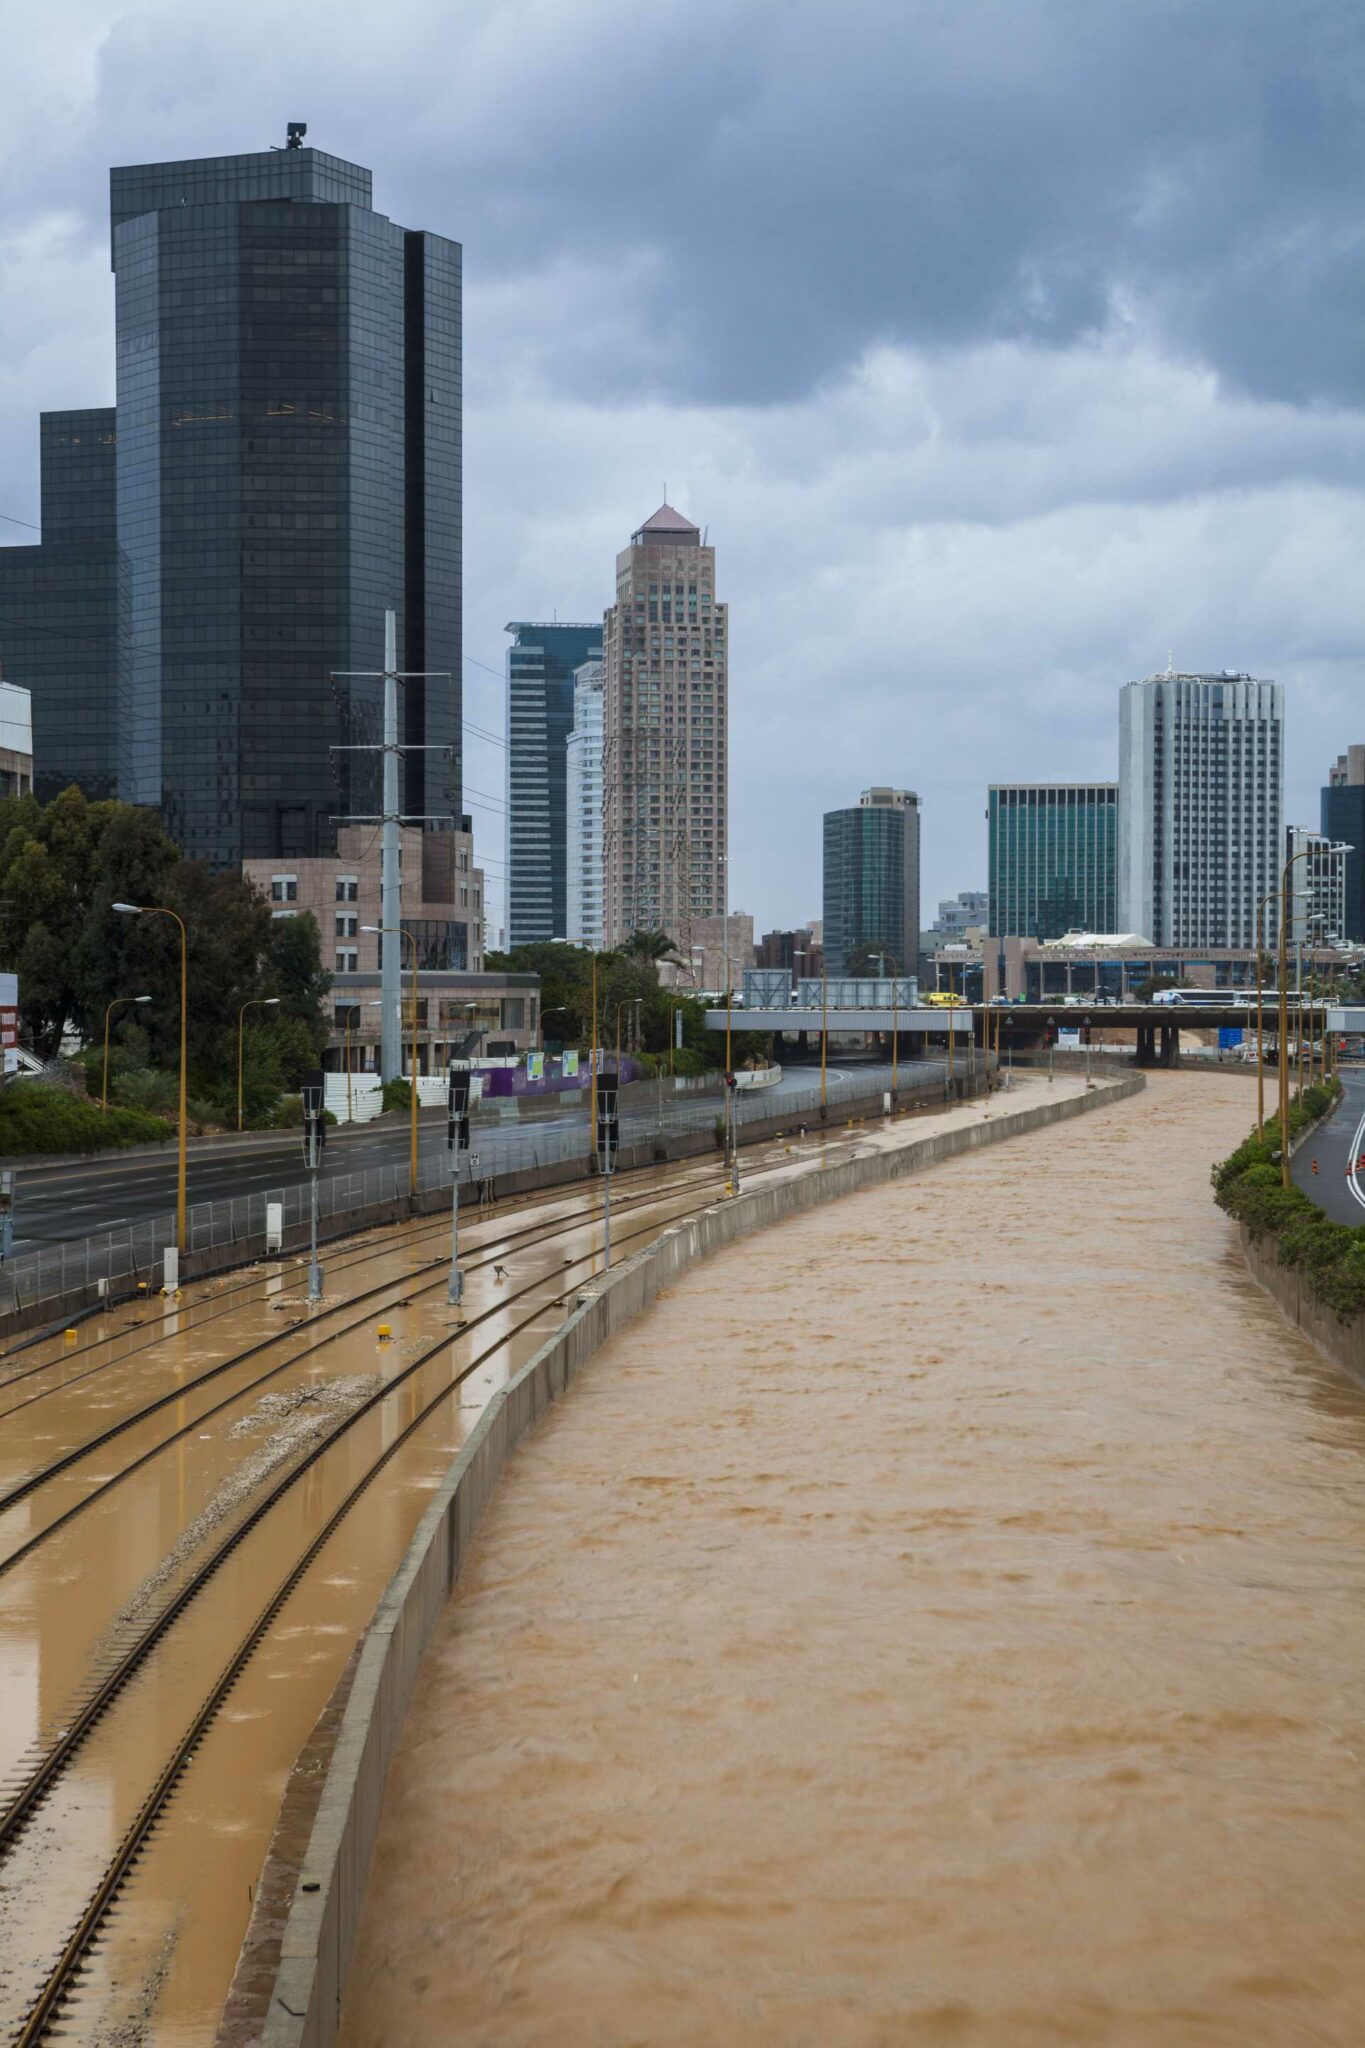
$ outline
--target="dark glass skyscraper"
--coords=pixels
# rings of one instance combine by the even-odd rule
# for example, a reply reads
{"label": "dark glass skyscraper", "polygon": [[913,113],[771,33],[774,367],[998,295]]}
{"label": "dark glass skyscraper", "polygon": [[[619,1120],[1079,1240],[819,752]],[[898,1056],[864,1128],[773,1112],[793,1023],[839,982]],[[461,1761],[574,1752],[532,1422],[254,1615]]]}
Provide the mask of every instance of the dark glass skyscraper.
{"label": "dark glass skyscraper", "polygon": [[507,654],[508,718],[507,780],[508,942],[514,946],[567,936],[567,741],[574,724],[574,671],[603,652],[602,624],[511,622],[505,629],[515,636]]}
{"label": "dark glass skyscraper", "polygon": [[94,800],[118,796],[131,772],[131,654],[128,565],[116,542],[115,412],[112,408],[42,414],[40,428],[42,544],[0,548],[0,653],[9,679],[31,690],[36,794],[44,803],[75,782]]}
{"label": "dark glass skyscraper", "polygon": [[1339,757],[1329,771],[1329,784],[1321,789],[1321,833],[1330,840],[1345,843],[1353,850],[1345,856],[1345,889],[1344,922],[1340,937],[1358,943],[1365,941],[1365,745],[1355,744]]}
{"label": "dark glass skyscraper", "polygon": [[[252,155],[114,169],[110,189],[117,348],[116,539],[126,563],[130,640],[128,743],[116,773],[121,795],[158,806],[183,850],[225,868],[248,856],[297,857],[332,850],[339,811],[376,808],[376,777],[368,757],[329,753],[331,746],[377,738],[379,686],[344,674],[381,668],[384,608],[398,612],[400,668],[445,672],[405,686],[402,734],[416,749],[405,761],[404,807],[438,822],[460,817],[461,501],[461,249],[441,236],[403,229],[372,209],[370,172],[317,151],[295,147]],[[58,756],[40,769],[71,780]]]}

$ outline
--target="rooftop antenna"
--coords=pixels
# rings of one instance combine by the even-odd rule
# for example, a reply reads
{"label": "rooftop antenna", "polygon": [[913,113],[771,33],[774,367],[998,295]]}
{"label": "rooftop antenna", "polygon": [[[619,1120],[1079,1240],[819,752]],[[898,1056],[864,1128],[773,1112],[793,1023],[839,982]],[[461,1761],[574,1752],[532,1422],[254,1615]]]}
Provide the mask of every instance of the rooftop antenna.
{"label": "rooftop antenna", "polygon": [[307,134],[307,124],[303,122],[292,121],[287,124],[287,136],[286,149],[295,150],[302,148],[303,137]]}
{"label": "rooftop antenna", "polygon": [[1168,650],[1168,664],[1166,673],[1168,677],[1173,675],[1173,650]]}

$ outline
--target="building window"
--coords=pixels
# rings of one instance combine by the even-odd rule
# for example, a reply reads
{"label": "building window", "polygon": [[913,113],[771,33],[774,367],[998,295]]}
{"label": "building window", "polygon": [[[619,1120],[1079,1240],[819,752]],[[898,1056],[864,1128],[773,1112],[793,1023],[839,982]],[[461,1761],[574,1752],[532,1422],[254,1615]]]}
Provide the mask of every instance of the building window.
{"label": "building window", "polygon": [[297,901],[297,876],[292,874],[280,874],[271,877],[270,897],[273,903],[292,903]]}
{"label": "building window", "polygon": [[336,877],[335,892],[335,900],[339,903],[354,903],[358,901],[358,877],[340,875]]}
{"label": "building window", "polygon": [[358,954],[358,949],[354,947],[345,946],[335,948],[335,962],[337,971],[352,973],[357,972]]}
{"label": "building window", "polygon": [[339,938],[348,938],[357,936],[358,924],[358,916],[354,914],[337,914],[335,918],[335,935]]}

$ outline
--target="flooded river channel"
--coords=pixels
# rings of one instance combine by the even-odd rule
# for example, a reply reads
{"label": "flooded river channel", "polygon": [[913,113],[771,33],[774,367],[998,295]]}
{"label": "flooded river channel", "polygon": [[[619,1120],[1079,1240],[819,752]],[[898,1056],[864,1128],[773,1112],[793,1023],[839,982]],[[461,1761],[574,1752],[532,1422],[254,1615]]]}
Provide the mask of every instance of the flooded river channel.
{"label": "flooded river channel", "polygon": [[710,1259],[605,1350],[512,1462],[429,1654],[393,1770],[344,2017],[345,2048],[475,2043],[505,2048],[617,2048],[715,2042],[879,2048],[1356,2044],[1365,2036],[1365,1747],[1365,1394],[1317,1356],[1246,1277],[1231,1228],[1211,1204],[1208,1167],[1244,1134],[1255,1103],[1243,1076],[1155,1075],[1145,1096],[824,1208]]}

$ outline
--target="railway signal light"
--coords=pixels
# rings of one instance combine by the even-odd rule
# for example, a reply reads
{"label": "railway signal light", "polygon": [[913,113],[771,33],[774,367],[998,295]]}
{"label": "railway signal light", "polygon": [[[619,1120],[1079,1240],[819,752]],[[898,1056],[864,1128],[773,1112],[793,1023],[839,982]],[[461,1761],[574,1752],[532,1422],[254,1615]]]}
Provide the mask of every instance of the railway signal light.
{"label": "railway signal light", "polygon": [[448,1148],[454,1151],[468,1151],[470,1147],[469,1108],[472,1089],[472,1076],[469,1061],[451,1060],[448,1065],[447,1138]]}
{"label": "railway signal light", "polygon": [[310,1171],[316,1172],[321,1164],[321,1156],[325,1143],[325,1079],[319,1068],[304,1076],[302,1087],[304,1161]]}
{"label": "railway signal light", "polygon": [[463,1277],[459,1264],[458,1236],[459,1196],[459,1157],[470,1150],[469,1110],[472,1090],[472,1073],[470,1061],[453,1057],[448,1063],[447,1076],[447,1143],[452,1161],[451,1263],[448,1287],[448,1305],[458,1306],[462,1298]]}
{"label": "railway signal light", "polygon": [[599,1169],[603,1177],[604,1213],[604,1271],[610,1268],[611,1254],[610,1223],[610,1190],[615,1158],[619,1147],[619,1074],[614,1072],[600,1076],[597,1084],[596,1135]]}
{"label": "railway signal light", "polygon": [[619,1085],[617,1075],[603,1075],[598,1081],[597,1094],[597,1148],[603,1171],[608,1174],[613,1170],[614,1159],[619,1147]]}
{"label": "railway signal light", "polygon": [[322,1300],[322,1277],[317,1244],[319,1207],[318,1174],[325,1142],[325,1080],[321,1068],[304,1075],[301,1091],[304,1122],[304,1158],[310,1174],[310,1257],[308,1299],[312,1304]]}

